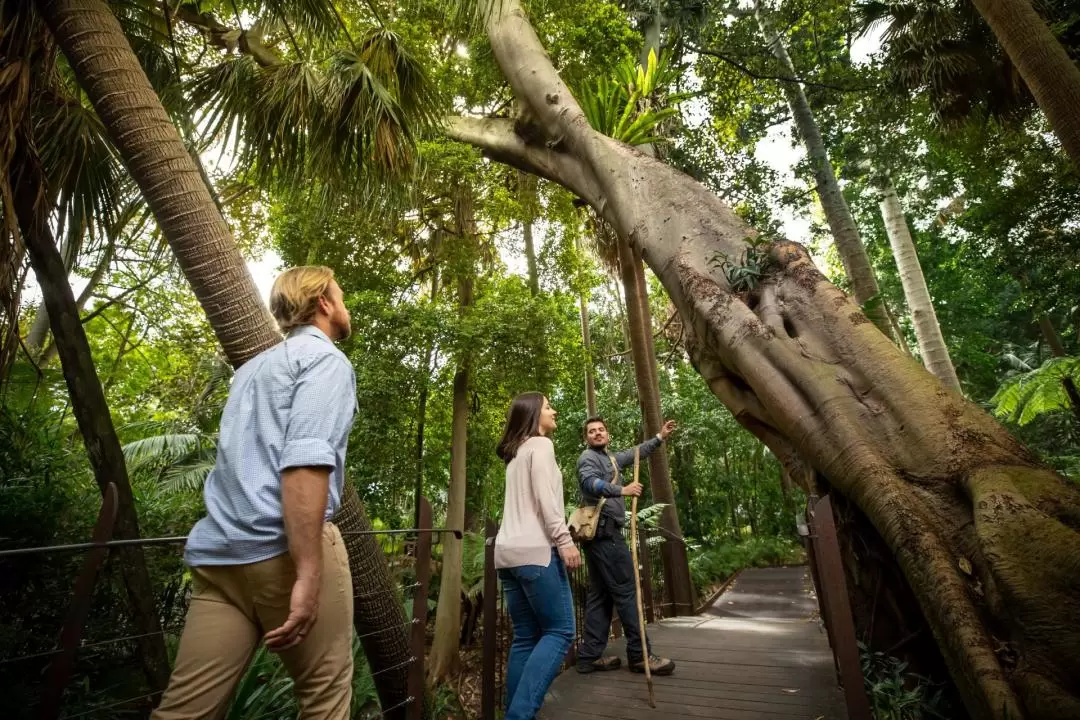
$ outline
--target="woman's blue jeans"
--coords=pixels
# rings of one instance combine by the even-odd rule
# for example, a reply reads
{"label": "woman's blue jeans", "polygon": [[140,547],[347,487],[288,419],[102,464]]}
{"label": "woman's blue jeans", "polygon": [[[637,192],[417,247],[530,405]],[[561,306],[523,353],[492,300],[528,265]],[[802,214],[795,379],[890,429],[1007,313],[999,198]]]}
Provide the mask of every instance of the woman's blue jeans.
{"label": "woman's blue jeans", "polygon": [[499,575],[514,628],[514,638],[509,655],[506,680],[507,704],[506,720],[532,720],[542,705],[549,686],[557,674],[575,637],[575,623],[570,586],[566,569],[557,551],[553,548],[551,562],[547,567],[531,565],[499,569]]}

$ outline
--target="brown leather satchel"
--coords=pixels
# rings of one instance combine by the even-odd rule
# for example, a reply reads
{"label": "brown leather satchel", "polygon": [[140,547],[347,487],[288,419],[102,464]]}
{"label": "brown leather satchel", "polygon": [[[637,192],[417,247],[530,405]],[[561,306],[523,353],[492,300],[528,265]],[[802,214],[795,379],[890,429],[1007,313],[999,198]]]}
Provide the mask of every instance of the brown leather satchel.
{"label": "brown leather satchel", "polygon": [[[602,509],[608,498],[602,496],[596,506],[579,505],[572,513],[568,522],[568,526],[572,539],[576,542],[589,541],[594,539],[598,528]],[[614,476],[613,481],[617,482],[619,477],[619,469],[613,456],[608,456],[614,470]]]}

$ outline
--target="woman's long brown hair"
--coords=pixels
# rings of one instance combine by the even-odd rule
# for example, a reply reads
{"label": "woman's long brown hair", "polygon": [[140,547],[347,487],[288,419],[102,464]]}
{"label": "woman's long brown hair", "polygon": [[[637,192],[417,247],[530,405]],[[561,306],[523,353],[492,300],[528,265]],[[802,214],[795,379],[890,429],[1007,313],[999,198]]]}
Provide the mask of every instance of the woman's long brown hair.
{"label": "woman's long brown hair", "polygon": [[496,449],[496,454],[507,464],[515,457],[520,446],[530,438],[538,434],[540,416],[545,397],[541,392],[527,392],[518,395],[513,399],[507,414],[507,418],[502,437]]}

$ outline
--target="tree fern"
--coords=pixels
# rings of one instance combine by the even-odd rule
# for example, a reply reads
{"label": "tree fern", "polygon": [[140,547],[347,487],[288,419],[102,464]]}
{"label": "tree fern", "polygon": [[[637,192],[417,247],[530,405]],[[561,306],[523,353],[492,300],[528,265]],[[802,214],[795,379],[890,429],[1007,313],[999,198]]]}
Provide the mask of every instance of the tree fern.
{"label": "tree fern", "polygon": [[1063,380],[1071,379],[1080,386],[1080,357],[1057,357],[1047,360],[1041,367],[1014,376],[1005,381],[990,401],[995,415],[1024,426],[1040,415],[1070,408],[1070,401],[1063,384]]}

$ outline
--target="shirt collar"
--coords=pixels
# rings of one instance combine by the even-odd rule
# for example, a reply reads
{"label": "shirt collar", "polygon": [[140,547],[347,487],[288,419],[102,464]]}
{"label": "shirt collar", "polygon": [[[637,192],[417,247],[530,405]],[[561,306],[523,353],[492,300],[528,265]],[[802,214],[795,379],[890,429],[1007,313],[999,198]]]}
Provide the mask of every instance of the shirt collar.
{"label": "shirt collar", "polygon": [[334,342],[324,332],[317,327],[311,324],[305,324],[297,327],[290,331],[288,337],[294,337],[302,335],[310,336],[322,339],[332,344]]}

